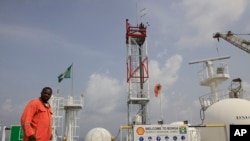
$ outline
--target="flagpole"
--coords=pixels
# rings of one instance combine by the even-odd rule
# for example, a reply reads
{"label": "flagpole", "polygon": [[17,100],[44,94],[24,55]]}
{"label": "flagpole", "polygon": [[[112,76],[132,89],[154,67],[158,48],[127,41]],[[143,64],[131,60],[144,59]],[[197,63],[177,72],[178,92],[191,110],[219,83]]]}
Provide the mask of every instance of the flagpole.
{"label": "flagpole", "polygon": [[160,83],[156,84],[154,88],[155,96],[157,97],[159,94],[160,96],[159,100],[160,104],[160,118],[161,118],[158,122],[159,124],[163,124],[163,120],[162,107],[162,100],[161,91],[162,87]]}
{"label": "flagpole", "polygon": [[72,63],[72,69],[71,73],[72,77],[71,88],[71,94],[73,97],[73,61]]}
{"label": "flagpole", "polygon": [[160,95],[160,99],[159,97],[160,103],[160,109],[161,121],[162,119],[162,113],[161,100],[161,93]]}

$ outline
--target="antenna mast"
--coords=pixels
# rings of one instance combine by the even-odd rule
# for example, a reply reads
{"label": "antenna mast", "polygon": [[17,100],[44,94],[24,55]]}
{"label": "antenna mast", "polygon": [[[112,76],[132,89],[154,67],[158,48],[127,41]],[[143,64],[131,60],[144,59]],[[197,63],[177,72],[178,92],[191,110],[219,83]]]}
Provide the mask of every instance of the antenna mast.
{"label": "antenna mast", "polygon": [[206,86],[210,87],[211,91],[211,103],[214,103],[218,101],[219,99],[217,92],[218,86],[220,84],[225,81],[229,78],[229,75],[227,65],[223,63],[219,63],[215,64],[214,61],[226,59],[228,59],[231,57],[229,56],[224,56],[222,57],[218,57],[201,60],[193,61],[189,62],[189,64],[203,63],[204,65],[203,69],[199,72],[200,80],[200,85],[202,86]]}

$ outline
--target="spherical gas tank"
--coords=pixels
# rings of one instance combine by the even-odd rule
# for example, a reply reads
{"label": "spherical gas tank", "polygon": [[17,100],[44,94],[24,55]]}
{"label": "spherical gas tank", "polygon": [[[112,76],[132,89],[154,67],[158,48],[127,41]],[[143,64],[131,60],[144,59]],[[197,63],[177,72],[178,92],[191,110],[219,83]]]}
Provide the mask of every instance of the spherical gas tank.
{"label": "spherical gas tank", "polygon": [[85,141],[111,141],[112,137],[109,131],[103,128],[94,128],[90,130],[87,134],[85,138]]}
{"label": "spherical gas tank", "polygon": [[205,110],[204,117],[204,123],[205,125],[210,124],[225,124],[227,128],[221,127],[210,127],[200,128],[201,130],[201,140],[204,141],[224,141],[229,140],[230,134],[229,130],[230,126],[230,124],[236,124],[234,125],[241,124],[250,124],[250,102],[249,100],[234,98],[228,98],[230,99],[225,99],[217,102],[212,105]]}

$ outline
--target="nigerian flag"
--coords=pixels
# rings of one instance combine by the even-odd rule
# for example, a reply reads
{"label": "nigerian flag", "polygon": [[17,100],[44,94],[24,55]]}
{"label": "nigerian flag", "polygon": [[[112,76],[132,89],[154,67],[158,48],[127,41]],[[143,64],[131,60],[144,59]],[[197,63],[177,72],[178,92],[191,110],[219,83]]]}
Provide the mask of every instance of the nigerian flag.
{"label": "nigerian flag", "polygon": [[72,65],[71,65],[67,68],[68,69],[64,71],[66,72],[64,72],[58,76],[58,83],[59,83],[65,78],[71,78],[71,71]]}

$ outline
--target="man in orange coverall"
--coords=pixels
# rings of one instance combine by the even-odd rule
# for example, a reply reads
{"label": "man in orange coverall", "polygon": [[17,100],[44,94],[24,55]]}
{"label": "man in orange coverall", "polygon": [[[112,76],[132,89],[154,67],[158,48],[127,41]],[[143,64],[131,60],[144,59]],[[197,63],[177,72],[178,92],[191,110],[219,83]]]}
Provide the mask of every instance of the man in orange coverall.
{"label": "man in orange coverall", "polygon": [[52,139],[52,114],[51,107],[48,101],[51,97],[52,93],[52,89],[49,87],[44,87],[41,92],[41,96],[39,98],[31,100],[26,106],[21,116],[21,124],[23,131],[24,135],[23,141],[48,141]]}

